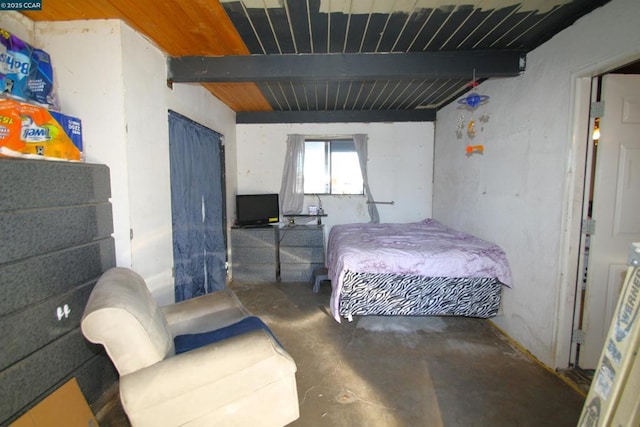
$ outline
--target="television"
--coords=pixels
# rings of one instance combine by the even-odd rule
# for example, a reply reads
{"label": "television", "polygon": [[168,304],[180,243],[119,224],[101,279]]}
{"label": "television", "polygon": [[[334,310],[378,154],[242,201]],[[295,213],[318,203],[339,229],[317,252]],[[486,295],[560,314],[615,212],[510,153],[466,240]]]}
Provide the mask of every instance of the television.
{"label": "television", "polygon": [[266,226],[270,224],[279,222],[279,203],[278,194],[240,194],[236,196],[236,224],[241,227],[247,227]]}

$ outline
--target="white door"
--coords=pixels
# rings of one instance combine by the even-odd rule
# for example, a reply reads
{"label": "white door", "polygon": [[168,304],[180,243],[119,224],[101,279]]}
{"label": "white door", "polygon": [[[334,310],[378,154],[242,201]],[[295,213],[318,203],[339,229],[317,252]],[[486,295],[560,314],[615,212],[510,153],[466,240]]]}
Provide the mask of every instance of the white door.
{"label": "white door", "polygon": [[602,96],[604,103],[604,113],[600,121],[601,136],[597,146],[592,215],[595,222],[595,232],[590,236],[590,241],[583,324],[585,340],[580,348],[578,365],[584,369],[594,369],[598,362],[618,299],[626,271],[628,251],[631,242],[640,241],[640,139],[640,75],[616,75],[610,74],[603,77]]}

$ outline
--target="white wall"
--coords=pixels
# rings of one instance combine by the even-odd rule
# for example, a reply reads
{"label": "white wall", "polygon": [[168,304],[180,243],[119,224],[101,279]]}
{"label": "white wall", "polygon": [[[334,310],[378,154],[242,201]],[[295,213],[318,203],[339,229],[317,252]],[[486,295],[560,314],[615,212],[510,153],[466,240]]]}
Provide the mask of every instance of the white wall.
{"label": "white wall", "polygon": [[[214,97],[200,85],[174,84],[172,90],[166,86],[167,73],[165,56],[144,38],[126,25],[122,25],[123,68],[127,133],[127,152],[131,222],[134,237],[131,242],[132,268],[144,277],[158,300],[163,303],[174,302],[174,293],[172,271],[173,259],[167,110],[173,110],[223,135],[228,142],[228,148],[234,148],[235,132],[235,113]],[[226,163],[230,170],[229,175],[235,176],[235,159],[231,157]],[[235,181],[231,180],[227,185],[235,189]],[[233,157],[235,150],[229,150]]]}
{"label": "white wall", "polygon": [[33,43],[34,31],[34,22],[20,13],[12,11],[7,11],[0,14],[0,28],[11,33],[29,43]]}
{"label": "white wall", "polygon": [[[236,180],[235,143],[235,113],[199,85],[178,84],[171,89],[166,86],[166,58],[160,50],[121,21],[109,20],[33,23],[18,13],[0,14],[0,27],[8,30],[50,53],[54,68],[56,88],[62,112],[82,119],[84,148],[87,162],[107,164],[110,168],[117,265],[133,268],[145,278],[152,292],[162,305],[174,301],[173,267],[167,111],[171,109],[224,135],[226,152],[227,195],[235,193]],[[235,203],[227,202],[228,216],[232,215]]]}
{"label": "white wall", "polygon": [[118,20],[99,21],[37,22],[34,45],[50,54],[54,70],[54,85],[62,112],[80,118],[83,128],[83,145],[86,161],[90,163],[102,163],[108,165],[110,169],[117,265],[131,266],[131,251],[128,237],[130,226],[130,198],[127,190],[128,182],[127,138],[124,102],[125,98],[122,68],[121,25]]}
{"label": "white wall", "polygon": [[[433,148],[433,123],[336,123],[326,124],[237,124],[238,193],[279,192],[281,183],[288,134],[323,135],[351,135],[357,133],[368,133],[368,168],[370,188],[376,201],[395,201],[394,205],[378,205],[381,222],[402,222],[417,221],[431,216]],[[321,196],[323,207],[329,216],[322,221],[327,225],[327,232],[333,224],[369,221],[365,196]],[[317,198],[307,197],[304,208],[311,204],[317,205]]]}
{"label": "white wall", "polygon": [[564,320],[573,303],[573,284],[563,280],[576,263],[567,259],[567,250],[574,242],[564,242],[573,188],[574,170],[585,166],[576,159],[573,129],[575,88],[578,77],[597,73],[602,64],[640,58],[640,33],[637,28],[640,12],[636,0],[616,0],[593,12],[528,55],[526,72],[518,78],[491,80],[479,86],[477,92],[491,96],[489,103],[477,111],[489,113],[491,118],[484,131],[473,142],[486,145],[484,155],[464,156],[464,143],[456,138],[455,129],[461,112],[454,103],[439,111],[436,132],[434,178],[434,217],[449,225],[475,234],[499,244],[505,249],[512,269],[514,286],[504,292],[503,315],[495,319],[496,323],[543,362],[554,367],[566,366],[565,354],[570,333]]}

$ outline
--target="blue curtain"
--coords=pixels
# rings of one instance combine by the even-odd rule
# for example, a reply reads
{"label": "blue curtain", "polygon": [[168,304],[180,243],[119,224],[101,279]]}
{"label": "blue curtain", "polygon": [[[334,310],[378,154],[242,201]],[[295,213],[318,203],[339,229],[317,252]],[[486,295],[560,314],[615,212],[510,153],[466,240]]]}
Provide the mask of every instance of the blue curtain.
{"label": "blue curtain", "polygon": [[169,132],[173,241],[175,280],[175,302],[182,301],[226,287],[226,254],[223,174],[224,168],[221,135],[170,110],[169,115]]}

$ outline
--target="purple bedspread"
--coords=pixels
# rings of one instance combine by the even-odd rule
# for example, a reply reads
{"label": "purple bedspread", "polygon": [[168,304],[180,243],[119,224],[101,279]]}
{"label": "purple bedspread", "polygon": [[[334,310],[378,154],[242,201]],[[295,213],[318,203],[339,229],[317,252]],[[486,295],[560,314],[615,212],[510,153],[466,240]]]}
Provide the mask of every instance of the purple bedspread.
{"label": "purple bedspread", "polygon": [[400,224],[382,224],[364,223],[337,225],[332,227],[328,240],[327,257],[328,274],[332,284],[331,309],[335,319],[340,322],[338,307],[344,274],[347,270],[357,272],[388,273],[407,275],[420,275],[428,277],[495,277],[506,286],[512,286],[511,274],[505,253],[499,246],[463,232],[451,229],[432,219],[419,222]]}

